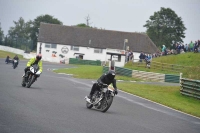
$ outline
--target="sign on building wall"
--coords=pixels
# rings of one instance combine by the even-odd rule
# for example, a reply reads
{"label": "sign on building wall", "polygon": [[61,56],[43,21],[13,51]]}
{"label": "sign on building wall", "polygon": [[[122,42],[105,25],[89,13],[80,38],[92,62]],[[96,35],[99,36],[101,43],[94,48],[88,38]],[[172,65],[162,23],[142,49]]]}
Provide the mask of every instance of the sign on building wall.
{"label": "sign on building wall", "polygon": [[68,46],[63,46],[61,49],[62,54],[67,54],[69,50],[67,47]]}

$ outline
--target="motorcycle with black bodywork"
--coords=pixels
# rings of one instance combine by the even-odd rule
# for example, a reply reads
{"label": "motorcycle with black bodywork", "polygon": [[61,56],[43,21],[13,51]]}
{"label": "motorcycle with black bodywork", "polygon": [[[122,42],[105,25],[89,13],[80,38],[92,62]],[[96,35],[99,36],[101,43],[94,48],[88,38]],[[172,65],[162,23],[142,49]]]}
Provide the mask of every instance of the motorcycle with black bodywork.
{"label": "motorcycle with black bodywork", "polygon": [[86,101],[86,106],[89,110],[90,109],[93,107],[101,111],[102,112],[106,112],[110,107],[113,101],[114,95],[115,97],[114,89],[110,84],[109,86],[106,84],[99,84],[100,88],[100,91],[96,90],[92,96],[90,100],[87,96],[85,97]]}
{"label": "motorcycle with black bodywork", "polygon": [[39,67],[36,63],[34,66],[33,64],[30,68],[22,78],[22,86],[25,87],[30,88],[31,85],[35,82],[37,78],[41,73],[39,70]]}
{"label": "motorcycle with black bodywork", "polygon": [[13,60],[13,69],[15,69],[16,68],[18,64],[18,60]]}

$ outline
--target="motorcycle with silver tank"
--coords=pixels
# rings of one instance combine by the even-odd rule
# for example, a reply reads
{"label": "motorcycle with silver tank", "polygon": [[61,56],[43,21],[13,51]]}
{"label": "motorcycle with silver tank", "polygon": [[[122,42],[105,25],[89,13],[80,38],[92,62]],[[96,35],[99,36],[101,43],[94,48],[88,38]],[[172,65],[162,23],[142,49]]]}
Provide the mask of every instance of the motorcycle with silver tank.
{"label": "motorcycle with silver tank", "polygon": [[37,78],[41,73],[39,70],[39,67],[36,63],[34,66],[33,64],[27,72],[26,72],[25,76],[22,77],[22,86],[25,87],[30,88],[31,85],[35,82]]}
{"label": "motorcycle with silver tank", "polygon": [[101,111],[102,112],[106,112],[110,107],[113,101],[114,95],[115,97],[114,89],[110,84],[109,86],[106,84],[102,84],[98,83],[100,87],[100,91],[96,90],[98,91],[95,91],[90,100],[87,96],[85,97],[86,101],[86,106],[89,110],[90,109],[93,107]]}

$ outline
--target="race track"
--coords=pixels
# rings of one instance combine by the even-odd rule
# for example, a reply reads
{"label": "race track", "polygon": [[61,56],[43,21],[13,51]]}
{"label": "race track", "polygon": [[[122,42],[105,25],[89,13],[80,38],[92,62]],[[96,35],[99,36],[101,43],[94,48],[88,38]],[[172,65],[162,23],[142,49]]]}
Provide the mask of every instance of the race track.
{"label": "race track", "polygon": [[93,109],[86,109],[84,97],[89,93],[92,84],[96,80],[78,79],[72,78],[70,75],[56,74],[51,71],[52,69],[63,68],[67,68],[72,66],[60,64],[43,62],[43,72],[40,78],[29,88],[25,88],[21,86],[22,75],[25,67],[26,61],[21,61],[16,69],[12,69],[11,64],[5,64],[4,59],[0,59],[0,133],[200,133],[200,119],[174,110],[130,94],[119,91],[119,94],[114,99],[113,103],[110,108],[106,113],[103,113]]}

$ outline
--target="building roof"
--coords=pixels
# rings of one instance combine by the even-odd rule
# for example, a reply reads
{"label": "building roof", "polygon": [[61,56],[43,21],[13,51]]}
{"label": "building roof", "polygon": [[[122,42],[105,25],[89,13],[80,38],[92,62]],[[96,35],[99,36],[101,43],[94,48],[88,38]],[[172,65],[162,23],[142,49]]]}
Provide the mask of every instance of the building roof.
{"label": "building roof", "polygon": [[122,50],[124,46],[124,40],[128,38],[128,43],[125,45],[130,47],[128,48],[134,52],[138,52],[153,53],[160,51],[146,34],[139,33],[125,32],[118,31],[104,30],[97,29],[91,28],[84,28],[71,26],[67,26],[52,24],[42,23],[41,22],[39,31],[38,42],[49,43],[60,44],[78,46],[87,47],[100,48],[104,49],[107,48],[116,49],[120,49]]}

